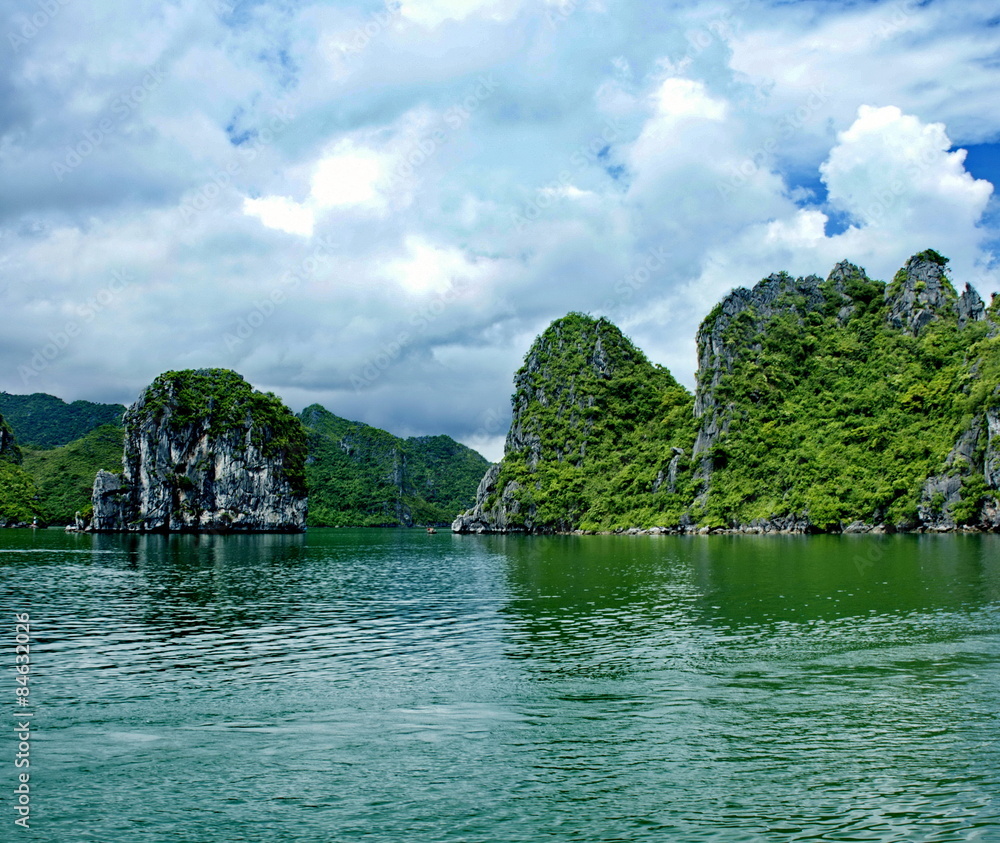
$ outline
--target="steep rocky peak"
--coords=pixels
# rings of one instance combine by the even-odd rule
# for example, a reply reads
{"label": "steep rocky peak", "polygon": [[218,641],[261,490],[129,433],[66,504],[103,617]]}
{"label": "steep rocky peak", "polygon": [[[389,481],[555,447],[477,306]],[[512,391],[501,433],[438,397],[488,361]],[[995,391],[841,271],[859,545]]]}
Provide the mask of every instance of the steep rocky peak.
{"label": "steep rocky peak", "polygon": [[959,298],[957,304],[957,310],[959,318],[959,325],[962,329],[970,321],[986,321],[986,306],[976,290],[966,283],[965,289]]}
{"label": "steep rocky peak", "polygon": [[961,306],[958,295],[946,274],[947,259],[933,250],[927,250],[911,257],[886,288],[885,297],[889,312],[887,318],[889,324],[909,335],[917,335],[924,326],[949,314],[961,315],[960,307],[964,307],[968,317],[975,309],[975,303],[969,296]]}
{"label": "steep rocky peak", "polygon": [[[759,333],[772,318],[782,312],[793,313],[800,318],[807,312],[825,307],[827,301],[822,280],[814,275],[793,279],[788,273],[780,272],[766,277],[751,289],[738,288],[729,293],[703,321],[697,333],[698,364],[695,415],[700,417],[715,407],[714,395],[724,374],[730,371],[737,356],[742,350],[747,337]],[[830,276],[841,285],[835,294],[845,305],[849,300],[844,287],[845,279],[863,271],[846,262],[841,262]]]}
{"label": "steep rocky peak", "polygon": [[541,443],[538,431],[525,421],[525,412],[534,402],[559,414],[577,412],[595,405],[595,391],[599,384],[612,379],[626,367],[651,365],[645,357],[617,327],[605,318],[596,318],[580,313],[572,313],[553,322],[533,343],[514,379],[515,390],[512,399],[513,421],[505,443],[505,453],[527,451],[531,462],[536,464]]}
{"label": "steep rocky peak", "polygon": [[828,276],[827,281],[839,292],[846,295],[846,284],[850,281],[859,278],[867,280],[867,276],[864,269],[846,260],[843,260],[836,264]]}

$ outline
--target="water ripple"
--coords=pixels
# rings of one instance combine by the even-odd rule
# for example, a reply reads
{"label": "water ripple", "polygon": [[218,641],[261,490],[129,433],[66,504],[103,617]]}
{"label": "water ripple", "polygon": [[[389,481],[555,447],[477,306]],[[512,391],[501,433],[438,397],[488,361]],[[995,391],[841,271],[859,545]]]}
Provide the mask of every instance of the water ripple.
{"label": "water ripple", "polygon": [[48,547],[1,547],[0,590],[4,606],[29,607],[32,615],[32,700],[37,702],[38,810],[48,839],[119,841],[199,840],[543,841],[1000,840],[1000,580],[996,536],[928,545],[886,541],[877,579],[867,581],[836,542],[722,542],[485,538],[481,540],[393,531],[316,531],[305,537],[120,538],[53,537]]}

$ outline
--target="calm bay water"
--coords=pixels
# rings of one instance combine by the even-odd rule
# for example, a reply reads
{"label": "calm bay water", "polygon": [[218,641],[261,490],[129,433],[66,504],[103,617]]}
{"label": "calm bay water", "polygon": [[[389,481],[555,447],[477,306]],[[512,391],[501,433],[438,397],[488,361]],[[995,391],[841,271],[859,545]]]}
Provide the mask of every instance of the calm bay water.
{"label": "calm bay water", "polygon": [[[10,530],[0,532],[0,605],[4,606],[6,696],[0,774],[3,838],[60,841],[386,841],[758,841],[763,840],[1000,841],[1000,536],[776,537],[471,537],[398,530],[312,530],[306,536],[98,537]],[[14,827],[14,611],[30,611],[32,618],[31,833]]]}

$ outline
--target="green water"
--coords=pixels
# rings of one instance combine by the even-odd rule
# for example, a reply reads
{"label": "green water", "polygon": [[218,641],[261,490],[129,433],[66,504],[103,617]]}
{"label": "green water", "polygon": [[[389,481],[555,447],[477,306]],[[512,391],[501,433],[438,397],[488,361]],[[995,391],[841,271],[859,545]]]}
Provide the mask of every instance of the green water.
{"label": "green water", "polygon": [[[396,530],[311,530],[306,536],[98,537],[0,530],[0,603],[4,610],[5,739],[0,743],[1,840],[90,841],[386,841],[898,841],[1000,841],[1000,536],[781,537],[475,537]],[[31,612],[31,832],[14,827],[15,747],[14,610]]]}

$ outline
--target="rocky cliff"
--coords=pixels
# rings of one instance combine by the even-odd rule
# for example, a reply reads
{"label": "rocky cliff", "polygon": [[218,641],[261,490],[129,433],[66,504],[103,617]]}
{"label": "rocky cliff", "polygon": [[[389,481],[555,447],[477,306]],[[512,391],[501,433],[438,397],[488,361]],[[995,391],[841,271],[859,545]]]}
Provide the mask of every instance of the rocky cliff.
{"label": "rocky cliff", "polygon": [[149,532],[198,531],[247,532],[304,530],[307,506],[304,467],[307,440],[300,422],[274,395],[257,392],[236,373],[218,368],[165,373],[155,380],[125,414],[125,444],[122,475],[99,471],[93,487],[93,515],[90,529],[100,532],[119,531]]}
{"label": "rocky cliff", "polygon": [[633,506],[635,497],[654,499],[667,510],[681,498],[676,482],[679,463],[690,453],[693,428],[691,421],[691,397],[664,368],[653,365],[610,321],[573,313],[553,323],[533,344],[515,377],[511,424],[502,461],[489,469],[479,486],[475,507],[454,521],[455,532],[547,532],[570,529],[580,524],[597,524]]}
{"label": "rocky cliff", "polygon": [[[826,277],[773,274],[753,287],[733,290],[704,320],[697,334],[697,387],[693,402],[663,398],[655,409],[636,392],[608,401],[604,380],[603,343],[577,330],[569,344],[561,341],[562,319],[537,340],[517,377],[513,421],[503,461],[484,476],[475,508],[454,522],[456,531],[489,531],[650,527],[660,529],[806,532],[852,530],[998,529],[1000,370],[997,299],[988,309],[970,286],[959,296],[950,280],[946,258],[931,249],[912,257],[887,286],[845,260]],[[598,462],[573,472],[591,452],[590,432],[600,427],[617,430]],[[662,394],[670,375],[647,364],[634,367],[634,376]],[[572,505],[543,508],[561,486]],[[683,405],[690,415],[688,428],[676,415]],[[593,475],[598,464],[607,482],[596,482]],[[608,335],[618,330],[599,319]]]}

